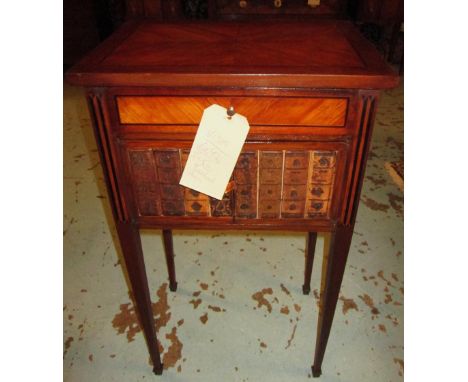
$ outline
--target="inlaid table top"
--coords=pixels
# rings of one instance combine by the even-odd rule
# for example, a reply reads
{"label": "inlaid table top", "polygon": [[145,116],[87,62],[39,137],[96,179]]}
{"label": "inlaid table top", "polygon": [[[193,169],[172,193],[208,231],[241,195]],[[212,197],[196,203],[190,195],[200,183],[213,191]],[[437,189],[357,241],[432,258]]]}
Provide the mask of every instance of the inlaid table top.
{"label": "inlaid table top", "polygon": [[271,22],[235,22],[159,23],[148,21],[130,21],[109,39],[101,45],[68,73],[68,81],[81,85],[156,85],[177,86],[190,78],[190,85],[243,86],[273,86],[347,88],[389,88],[395,86],[398,79],[385,63],[372,45],[362,37],[349,21],[321,20],[312,22],[275,21]]}

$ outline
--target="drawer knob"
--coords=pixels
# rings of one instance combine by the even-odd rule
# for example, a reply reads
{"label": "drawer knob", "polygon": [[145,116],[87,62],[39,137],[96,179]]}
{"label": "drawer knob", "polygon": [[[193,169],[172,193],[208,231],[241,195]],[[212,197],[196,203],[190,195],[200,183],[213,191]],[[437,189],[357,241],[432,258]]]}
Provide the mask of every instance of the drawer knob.
{"label": "drawer knob", "polygon": [[227,110],[227,114],[229,119],[233,118],[231,117],[235,115],[235,111],[233,106],[230,106]]}

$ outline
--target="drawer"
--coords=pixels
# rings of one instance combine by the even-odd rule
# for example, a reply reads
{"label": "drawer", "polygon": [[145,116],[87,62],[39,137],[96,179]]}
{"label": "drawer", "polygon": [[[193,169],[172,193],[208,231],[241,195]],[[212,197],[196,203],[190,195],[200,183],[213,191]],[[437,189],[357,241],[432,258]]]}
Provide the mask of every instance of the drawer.
{"label": "drawer", "polygon": [[302,217],[304,216],[305,204],[305,200],[297,201],[299,200],[294,200],[292,201],[288,200],[284,200],[282,203],[282,207],[281,216],[285,218],[297,218]]}
{"label": "drawer", "polygon": [[260,154],[260,167],[263,168],[282,168],[283,160],[283,152],[281,151],[271,152],[261,151]]}
{"label": "drawer", "polygon": [[306,196],[306,192],[307,188],[305,183],[304,185],[284,185],[283,190],[283,195],[282,199],[289,200],[305,200]]}
{"label": "drawer", "polygon": [[309,160],[309,152],[295,152],[287,151],[285,154],[285,168],[288,169],[306,169],[308,168]]}
{"label": "drawer", "polygon": [[159,150],[155,152],[156,163],[158,167],[169,168],[179,168],[180,159],[179,156],[179,151],[177,150],[173,150],[161,151]]}
{"label": "drawer", "polygon": [[241,184],[256,184],[257,182],[257,168],[235,168],[234,171],[234,179],[236,183]]}
{"label": "drawer", "polygon": [[243,153],[240,155],[238,160],[236,164],[236,168],[242,168],[240,169],[251,168],[257,168],[257,161],[258,163],[256,151],[251,153]]}
{"label": "drawer", "polygon": [[164,168],[158,167],[157,171],[158,173],[158,178],[160,183],[173,184],[178,184],[181,176],[180,171],[178,168]]}
{"label": "drawer", "polygon": [[289,169],[284,171],[284,183],[285,185],[298,184],[306,184],[307,182],[307,178],[308,174],[307,169],[303,169],[295,170]]}
{"label": "drawer", "polygon": [[258,208],[258,214],[260,218],[279,218],[280,212],[280,201],[278,200],[261,200],[260,198]]}
{"label": "drawer", "polygon": [[181,216],[185,215],[184,201],[182,200],[162,200],[161,202],[162,214],[166,216]]}
{"label": "drawer", "polygon": [[325,169],[317,168],[319,169],[314,168],[312,175],[312,183],[315,183],[328,184],[332,183],[334,171],[331,169]]}
{"label": "drawer", "polygon": [[182,200],[183,198],[183,190],[181,186],[173,184],[160,184],[161,199],[170,200]]}
{"label": "drawer", "polygon": [[274,200],[279,200],[281,197],[281,184],[275,185],[269,185],[261,184],[259,187],[259,199],[261,200],[265,199]]}
{"label": "drawer", "polygon": [[335,152],[320,152],[316,151],[315,153],[314,151],[313,164],[314,168],[330,168],[335,166],[336,159],[336,155]]}
{"label": "drawer", "polygon": [[252,97],[242,97],[238,96],[226,97],[221,96],[205,97],[195,96],[191,97],[149,96],[121,96],[116,97],[119,118],[121,124],[198,125],[204,109],[213,104],[217,104],[226,108],[233,106],[236,112],[247,117],[250,125],[278,125],[283,126],[287,125],[337,127],[341,127],[345,125],[348,106],[347,98],[322,97],[318,98],[294,97],[268,97],[264,96]]}
{"label": "drawer", "polygon": [[[179,185],[181,171],[180,166],[189,155],[189,141],[182,143],[165,141],[150,143],[130,142],[125,157],[128,161],[129,175],[138,216],[184,216],[199,217],[203,222],[210,217],[237,217],[247,219],[336,219],[340,211],[340,199],[343,188],[343,174],[345,163],[345,147],[342,143],[316,142],[304,143],[300,142],[246,143],[233,172],[234,188],[225,194],[221,201],[199,192]],[[223,222],[232,221],[228,219],[217,219]]]}
{"label": "drawer", "polygon": [[307,213],[309,217],[311,217],[326,216],[328,212],[328,207],[329,203],[328,201],[320,200],[312,200],[308,201],[307,209]]}
{"label": "drawer", "polygon": [[251,218],[255,218],[257,214],[257,209],[256,200],[255,198],[245,197],[238,197],[236,200],[236,216],[240,217]]}
{"label": "drawer", "polygon": [[184,204],[185,204],[185,210],[187,215],[190,216],[209,216],[210,210],[210,204],[208,199],[206,200],[186,200]]}
{"label": "drawer", "polygon": [[331,191],[331,186],[329,185],[311,185],[310,188],[310,194],[313,199],[321,199],[325,200],[329,199]]}

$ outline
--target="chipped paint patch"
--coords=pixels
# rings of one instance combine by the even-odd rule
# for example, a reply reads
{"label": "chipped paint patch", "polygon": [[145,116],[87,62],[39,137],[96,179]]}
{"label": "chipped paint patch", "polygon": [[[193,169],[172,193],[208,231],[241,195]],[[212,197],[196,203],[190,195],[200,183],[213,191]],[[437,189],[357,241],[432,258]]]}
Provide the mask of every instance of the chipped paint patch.
{"label": "chipped paint patch", "polygon": [[357,311],[359,311],[357,305],[353,299],[344,297],[345,296],[341,296],[340,299],[343,302],[342,311],[344,315],[351,309],[353,309]]}
{"label": "chipped paint patch", "polygon": [[394,363],[395,363],[399,366],[399,370],[398,372],[399,376],[401,376],[403,375],[404,367],[404,361],[401,359],[397,358],[393,358]]}
{"label": "chipped paint patch", "polygon": [[159,299],[157,302],[152,304],[152,309],[155,320],[156,328],[160,328],[166,326],[171,317],[171,314],[169,310],[167,290],[168,284],[164,282],[157,291],[157,295]]}
{"label": "chipped paint patch", "polygon": [[391,206],[381,203],[380,203],[366,196],[362,196],[362,201],[366,206],[375,211],[378,211],[387,212],[390,207]]}
{"label": "chipped paint patch", "polygon": [[[120,312],[115,315],[111,325],[116,329],[118,334],[122,334],[126,332],[126,335],[128,342],[132,342],[136,334],[141,331],[137,316],[133,305],[130,309],[130,303],[120,304]],[[167,300],[167,283],[163,283],[160,287],[157,292],[159,299],[157,302],[152,304],[152,310],[155,321],[156,328],[160,329],[162,327],[166,326],[171,316],[170,310]]]}
{"label": "chipped paint patch", "polygon": [[209,309],[215,312],[224,312],[227,311],[223,308],[221,308],[217,306],[208,305],[208,309]]}
{"label": "chipped paint patch", "polygon": [[199,298],[195,300],[196,299],[194,299],[188,302],[191,304],[193,304],[194,309],[198,309],[196,308],[201,304],[202,300]]}
{"label": "chipped paint patch", "polygon": [[359,298],[361,298],[364,302],[371,310],[372,314],[377,315],[380,313],[379,311],[374,305],[373,299],[368,295],[366,294],[365,293],[362,297],[360,294]]}
{"label": "chipped paint patch", "polygon": [[377,274],[377,276],[387,283],[388,286],[392,286],[391,282],[387,279],[384,277],[384,273],[383,270],[380,270]]}
{"label": "chipped paint patch", "polygon": [[393,315],[389,314],[385,316],[387,317],[386,318],[390,320],[394,326],[395,327],[399,325],[399,322],[397,318],[392,316]]}
{"label": "chipped paint patch", "polygon": [[174,367],[177,362],[182,358],[182,351],[183,345],[180,341],[177,335],[177,327],[173,327],[170,333],[166,334],[166,339],[168,339],[171,343],[167,351],[163,356],[163,361],[164,369],[167,369],[171,367]]}
{"label": "chipped paint patch", "polygon": [[64,348],[65,348],[63,356],[64,358],[67,353],[69,348],[70,348],[71,344],[74,340],[74,338],[72,337],[68,337],[66,341],[65,340]]}
{"label": "chipped paint patch", "polygon": [[370,175],[369,175],[365,177],[368,179],[376,186],[386,185],[387,183],[388,182],[384,179],[378,179]]}
{"label": "chipped paint patch", "polygon": [[204,324],[206,324],[206,323],[208,319],[208,313],[206,313],[200,317],[200,321]]}
{"label": "chipped paint patch", "polygon": [[116,314],[112,322],[112,326],[117,330],[118,334],[122,334],[126,332],[126,336],[128,341],[129,342],[133,341],[136,333],[137,333],[141,330],[138,323],[134,308],[130,308],[130,303],[120,304],[120,313]]}
{"label": "chipped paint patch", "polygon": [[285,349],[288,349],[290,346],[294,338],[297,327],[297,322],[296,322],[293,327],[293,328],[290,338],[289,338],[286,346]]}
{"label": "chipped paint patch", "polygon": [[381,324],[379,324],[378,327],[381,332],[387,333],[387,331],[385,325]]}
{"label": "chipped paint patch", "polygon": [[391,206],[398,214],[402,214],[403,212],[403,204],[404,198],[390,192],[391,193],[387,193],[388,199],[389,197],[389,202]]}
{"label": "chipped paint patch", "polygon": [[265,288],[253,294],[252,297],[256,302],[257,300],[257,307],[260,308],[264,305],[266,307],[269,313],[271,313],[272,309],[272,307],[269,301],[264,297],[266,294],[271,295],[273,294],[272,288]]}
{"label": "chipped paint patch", "polygon": [[288,295],[289,296],[291,295],[290,291],[284,286],[285,285],[281,283],[280,286],[282,291]]}

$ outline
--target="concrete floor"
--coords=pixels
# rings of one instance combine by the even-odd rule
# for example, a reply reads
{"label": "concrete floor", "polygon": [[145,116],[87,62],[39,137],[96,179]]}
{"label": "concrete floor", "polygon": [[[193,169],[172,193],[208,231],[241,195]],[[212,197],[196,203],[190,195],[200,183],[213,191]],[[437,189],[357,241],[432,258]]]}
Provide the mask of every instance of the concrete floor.
{"label": "concrete floor", "polygon": [[[313,273],[311,296],[304,296],[301,290],[304,261],[305,234],[293,234],[206,232],[173,232],[179,288],[175,294],[168,290],[166,270],[159,231],[143,232],[142,239],[159,338],[163,349],[164,374],[161,378],[152,374],[146,345],[136,319],[121,266],[120,253],[116,251],[114,227],[109,228],[110,212],[82,90],[64,85],[64,381],[141,381],[150,380],[173,381],[303,381],[309,379],[316,335],[317,305],[324,236],[319,236]],[[354,236],[333,327],[323,365],[322,381],[402,381],[403,372],[403,196],[384,169],[384,162],[400,159],[403,155],[403,86],[383,93],[378,114]]]}

